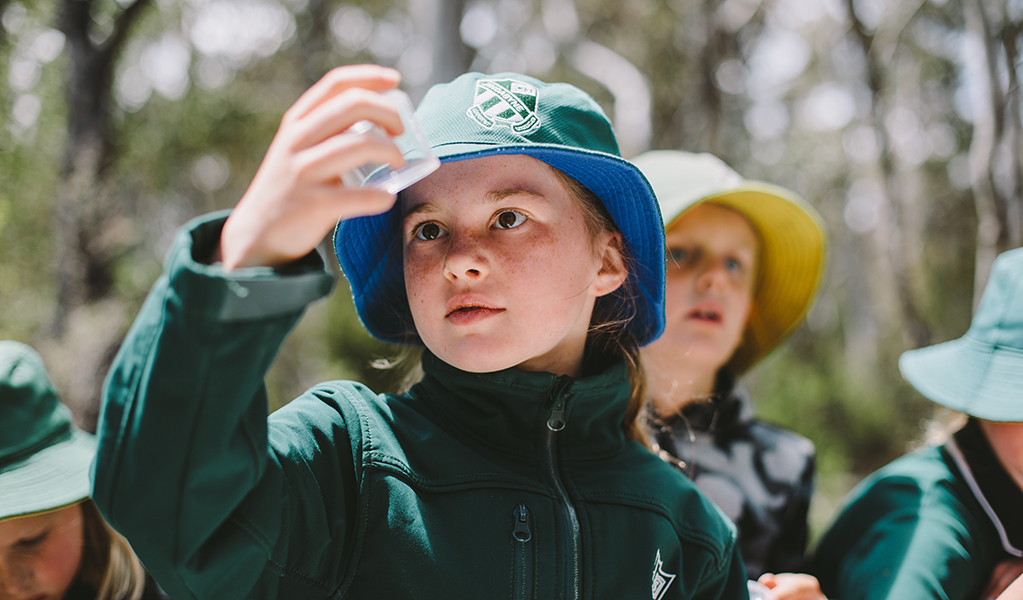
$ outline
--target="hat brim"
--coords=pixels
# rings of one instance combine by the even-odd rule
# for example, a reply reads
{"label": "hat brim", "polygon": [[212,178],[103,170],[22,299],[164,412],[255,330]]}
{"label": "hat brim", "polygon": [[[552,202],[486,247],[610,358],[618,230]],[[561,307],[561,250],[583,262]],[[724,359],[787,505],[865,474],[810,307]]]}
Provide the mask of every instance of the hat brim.
{"label": "hat brim", "polygon": [[[434,150],[443,163],[501,155],[526,155],[542,161],[576,180],[598,196],[621,231],[626,249],[632,259],[629,277],[636,304],[636,314],[627,327],[638,344],[644,345],[657,338],[664,329],[664,232],[660,213],[649,184],[637,168],[620,157],[605,153],[551,144],[510,145],[454,143],[437,145]],[[375,338],[392,343],[411,344],[421,343],[410,331],[411,323],[403,277],[402,249],[396,234],[400,225],[400,206],[396,205],[385,214],[340,221],[337,225],[334,242],[341,268],[352,285],[354,301],[364,325]],[[370,301],[378,298],[401,298],[399,303]]]}
{"label": "hat brim", "polygon": [[90,466],[96,451],[96,442],[94,436],[73,428],[65,439],[49,446],[33,454],[25,460],[0,468],[0,520],[26,516],[49,511],[82,501],[91,496]]}
{"label": "hat brim", "polygon": [[671,218],[666,227],[668,231],[693,207],[706,203],[721,205],[737,211],[751,223],[761,243],[758,269],[757,286],[754,293],[754,310],[747,325],[744,343],[736,351],[728,364],[739,375],[769,353],[794,330],[805,317],[820,287],[826,262],[826,232],[815,210],[800,197],[781,187],[754,181],[747,181],[724,192],[706,196],[687,206]]}
{"label": "hat brim", "polygon": [[1002,422],[1023,422],[1023,404],[1020,400],[1020,394],[1023,389],[1023,351],[1015,348],[993,345],[973,338],[969,333],[955,340],[904,352],[899,358],[899,368],[904,378],[919,392],[930,400],[948,408],[980,419]]}

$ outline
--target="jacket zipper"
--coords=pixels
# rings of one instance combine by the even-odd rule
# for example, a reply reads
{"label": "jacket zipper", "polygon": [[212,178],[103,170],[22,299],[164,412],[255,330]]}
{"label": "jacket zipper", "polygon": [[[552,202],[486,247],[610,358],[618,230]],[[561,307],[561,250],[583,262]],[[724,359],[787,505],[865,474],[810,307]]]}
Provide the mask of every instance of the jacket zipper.
{"label": "jacket zipper", "polygon": [[534,586],[533,578],[534,574],[534,563],[531,525],[531,517],[528,509],[524,504],[520,504],[513,510],[514,525],[512,534],[514,549],[513,578],[514,596],[515,600],[526,600],[533,597],[532,590]]}
{"label": "jacket zipper", "polygon": [[565,536],[564,543],[566,550],[566,598],[570,600],[578,600],[580,596],[580,527],[576,511],[569,498],[559,472],[557,460],[557,433],[565,428],[565,405],[570,395],[568,392],[574,381],[570,376],[560,376],[552,390],[553,405],[548,419],[545,434],[546,449],[545,466],[561,508],[560,514]]}

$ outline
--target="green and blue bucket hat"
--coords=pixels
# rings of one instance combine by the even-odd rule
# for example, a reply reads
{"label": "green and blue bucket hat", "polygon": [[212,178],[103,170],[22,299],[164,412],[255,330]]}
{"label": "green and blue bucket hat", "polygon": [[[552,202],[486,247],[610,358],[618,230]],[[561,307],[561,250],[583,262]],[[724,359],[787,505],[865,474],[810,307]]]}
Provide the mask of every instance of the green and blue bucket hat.
{"label": "green and blue bucket hat", "polygon": [[995,261],[980,304],[966,333],[958,339],[905,352],[900,356],[899,365],[902,375],[916,390],[935,403],[980,419],[1001,422],[1023,422],[1023,248],[1002,253]]}
{"label": "green and blue bucket hat", "polygon": [[[597,103],[587,94],[570,84],[545,82],[515,73],[489,75],[468,72],[451,82],[431,87],[414,114],[431,146],[442,163],[500,155],[526,155],[542,161],[578,181],[599,197],[623,235],[626,250],[631,258],[630,285],[622,287],[616,294],[632,292],[637,312],[626,327],[641,346],[660,336],[664,325],[664,235],[659,209],[649,184],[637,168],[621,158],[611,124]],[[333,238],[339,263],[352,288],[355,305],[362,322],[375,338],[394,343],[421,344],[413,329],[404,283],[402,247],[400,242],[401,208],[397,205],[385,214],[339,221]]]}
{"label": "green and blue bucket hat", "polygon": [[73,426],[69,409],[60,402],[39,355],[30,347],[14,341],[0,341],[0,520],[41,513],[71,505],[88,498],[91,492],[89,472],[96,446],[94,437]]}

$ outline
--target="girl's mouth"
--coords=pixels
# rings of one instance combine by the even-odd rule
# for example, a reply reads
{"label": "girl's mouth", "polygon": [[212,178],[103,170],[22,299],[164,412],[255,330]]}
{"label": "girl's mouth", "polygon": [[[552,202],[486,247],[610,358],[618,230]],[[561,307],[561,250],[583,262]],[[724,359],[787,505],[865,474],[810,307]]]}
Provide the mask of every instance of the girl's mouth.
{"label": "girl's mouth", "polygon": [[458,307],[451,311],[446,315],[446,319],[454,325],[467,325],[479,322],[487,318],[504,312],[504,309],[493,308],[485,306],[475,305],[467,305]]}
{"label": "girl's mouth", "polygon": [[711,323],[721,323],[722,319],[722,315],[719,311],[711,309],[697,309],[690,312],[687,317],[694,320]]}

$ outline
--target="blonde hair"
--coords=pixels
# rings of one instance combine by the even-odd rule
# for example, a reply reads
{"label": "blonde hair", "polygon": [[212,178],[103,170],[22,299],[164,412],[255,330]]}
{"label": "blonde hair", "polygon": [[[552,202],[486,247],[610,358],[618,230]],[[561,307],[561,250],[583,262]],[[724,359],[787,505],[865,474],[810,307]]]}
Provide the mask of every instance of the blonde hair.
{"label": "blonde hair", "polygon": [[145,572],[140,562],[126,539],[114,530],[101,516],[91,499],[86,499],[81,505],[83,520],[84,544],[82,557],[78,572],[79,579],[93,589],[97,590],[95,600],[140,600],[145,586]]}

